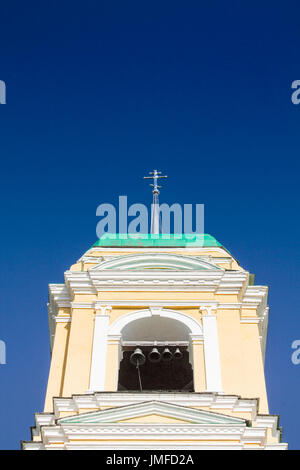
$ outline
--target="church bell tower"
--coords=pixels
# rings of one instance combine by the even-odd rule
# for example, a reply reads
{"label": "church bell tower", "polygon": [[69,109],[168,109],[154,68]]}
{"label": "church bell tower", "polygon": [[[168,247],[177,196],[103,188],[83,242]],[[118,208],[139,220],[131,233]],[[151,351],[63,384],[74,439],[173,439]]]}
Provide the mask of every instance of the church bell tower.
{"label": "church bell tower", "polygon": [[110,450],[153,449],[158,450],[249,449],[282,450],[288,447],[282,441],[277,415],[269,414],[264,371],[264,362],[269,308],[267,304],[268,287],[253,284],[253,278],[215,238],[207,234],[189,236],[160,234],[157,179],[162,176],[155,170],[150,177],[154,178],[151,234],[114,234],[103,236],[74,264],[65,272],[64,284],[50,284],[48,305],[51,349],[51,362],[44,411],[36,414],[31,440],[21,443],[24,450]]}

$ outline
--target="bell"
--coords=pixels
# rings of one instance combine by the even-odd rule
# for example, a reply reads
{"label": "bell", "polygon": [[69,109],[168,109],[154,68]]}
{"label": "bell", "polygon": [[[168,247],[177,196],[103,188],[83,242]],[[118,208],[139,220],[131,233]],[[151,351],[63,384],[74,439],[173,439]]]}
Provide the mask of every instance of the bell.
{"label": "bell", "polygon": [[161,359],[161,355],[157,348],[155,347],[153,347],[153,348],[149,354],[148,353],[148,358],[150,362],[155,363],[159,362]]}
{"label": "bell", "polygon": [[130,358],[130,362],[134,365],[141,365],[145,364],[146,358],[141,349],[140,348],[136,348],[134,352],[131,354]]}
{"label": "bell", "polygon": [[166,347],[163,352],[162,355],[162,359],[167,362],[171,361],[173,356],[170,350]]}
{"label": "bell", "polygon": [[173,355],[175,359],[180,359],[184,356],[183,355],[179,348],[177,347]]}

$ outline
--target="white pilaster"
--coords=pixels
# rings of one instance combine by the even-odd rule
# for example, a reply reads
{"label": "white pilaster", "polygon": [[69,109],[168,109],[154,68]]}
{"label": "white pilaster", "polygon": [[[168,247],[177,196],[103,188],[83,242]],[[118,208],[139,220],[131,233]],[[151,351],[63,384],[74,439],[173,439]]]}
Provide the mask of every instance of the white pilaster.
{"label": "white pilaster", "polygon": [[204,346],[205,361],[206,379],[207,392],[223,392],[222,385],[221,374],[220,359],[218,338],[217,323],[217,319],[216,314],[212,314],[212,308],[204,307],[203,311],[202,320],[203,324]]}
{"label": "white pilaster", "polygon": [[102,391],[104,390],[106,371],[106,364],[107,342],[107,335],[109,323],[109,315],[103,314],[108,310],[103,308],[101,314],[97,312],[95,316],[94,333],[93,342],[92,357],[90,378],[90,382],[89,391]]}

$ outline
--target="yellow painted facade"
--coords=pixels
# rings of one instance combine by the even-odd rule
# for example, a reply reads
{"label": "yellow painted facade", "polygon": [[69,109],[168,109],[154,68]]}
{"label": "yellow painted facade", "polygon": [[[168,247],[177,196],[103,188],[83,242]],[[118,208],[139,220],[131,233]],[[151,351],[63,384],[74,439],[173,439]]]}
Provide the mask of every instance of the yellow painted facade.
{"label": "yellow painted facade", "polygon": [[[224,427],[229,419],[244,420],[243,437],[226,440],[244,447],[281,446],[278,426],[266,424],[265,437],[254,441],[245,437],[249,431],[246,423],[251,422],[251,427],[263,428],[260,417],[269,413],[264,371],[264,358],[268,311],[266,286],[251,286],[249,275],[223,247],[208,247],[179,248],[175,246],[166,248],[128,248],[94,247],[89,250],[65,273],[65,285],[50,284],[49,316],[53,340],[51,362],[44,410],[52,426],[60,424],[57,420],[78,417],[87,420],[97,412],[101,423],[101,415],[126,404],[129,415],[111,422],[171,426],[179,423],[198,422],[204,426],[201,413],[215,413],[224,417]],[[174,411],[160,412],[153,407],[140,416],[131,415],[130,407],[139,406],[138,389],[133,392],[138,399],[131,398],[129,403],[119,387],[119,374],[121,361],[127,346],[136,340],[130,336],[137,330],[137,343],[145,341],[147,334],[140,325],[159,325],[160,321],[176,331],[182,324],[182,336],[188,352],[193,375],[193,391],[184,394],[185,406],[181,402],[180,396],[166,391],[163,400],[174,403]],[[38,426],[31,442],[46,448],[67,448],[61,441],[48,441]],[[106,269],[103,263],[117,261],[123,257],[141,263],[138,269]],[[186,439],[175,435],[167,440],[169,447],[179,439],[188,449],[196,441],[203,446],[219,439]],[[155,266],[156,259],[162,263],[160,256],[178,261],[178,267],[170,269],[161,265]],[[153,256],[154,267],[143,267],[143,256]],[[180,415],[180,406],[197,414],[190,419]],[[227,396],[231,406],[213,405],[213,400],[224,400]],[[187,269],[185,265],[189,259],[200,265],[194,269]],[[167,342],[168,327],[157,333]],[[88,442],[104,442],[105,438],[100,439],[89,437]],[[147,391],[146,399],[152,404],[151,391]],[[125,436],[121,443],[125,447],[130,440]],[[111,397],[113,405],[105,403],[106,396]],[[70,437],[68,441],[71,449],[75,439]],[[151,440],[153,446],[165,439]],[[239,400],[252,401],[244,405],[239,405]],[[30,448],[31,443],[24,443],[25,448]],[[113,438],[114,446],[119,440]],[[139,441],[144,442],[141,435]]]}

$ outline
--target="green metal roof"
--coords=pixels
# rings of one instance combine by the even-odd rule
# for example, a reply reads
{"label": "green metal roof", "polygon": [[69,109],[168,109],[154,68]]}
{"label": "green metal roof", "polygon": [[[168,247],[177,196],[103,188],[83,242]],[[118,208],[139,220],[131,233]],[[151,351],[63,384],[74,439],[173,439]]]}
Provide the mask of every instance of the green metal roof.
{"label": "green metal roof", "polygon": [[104,235],[94,243],[93,248],[98,246],[103,247],[221,247],[222,245],[212,236],[208,234],[114,234],[110,233]]}

